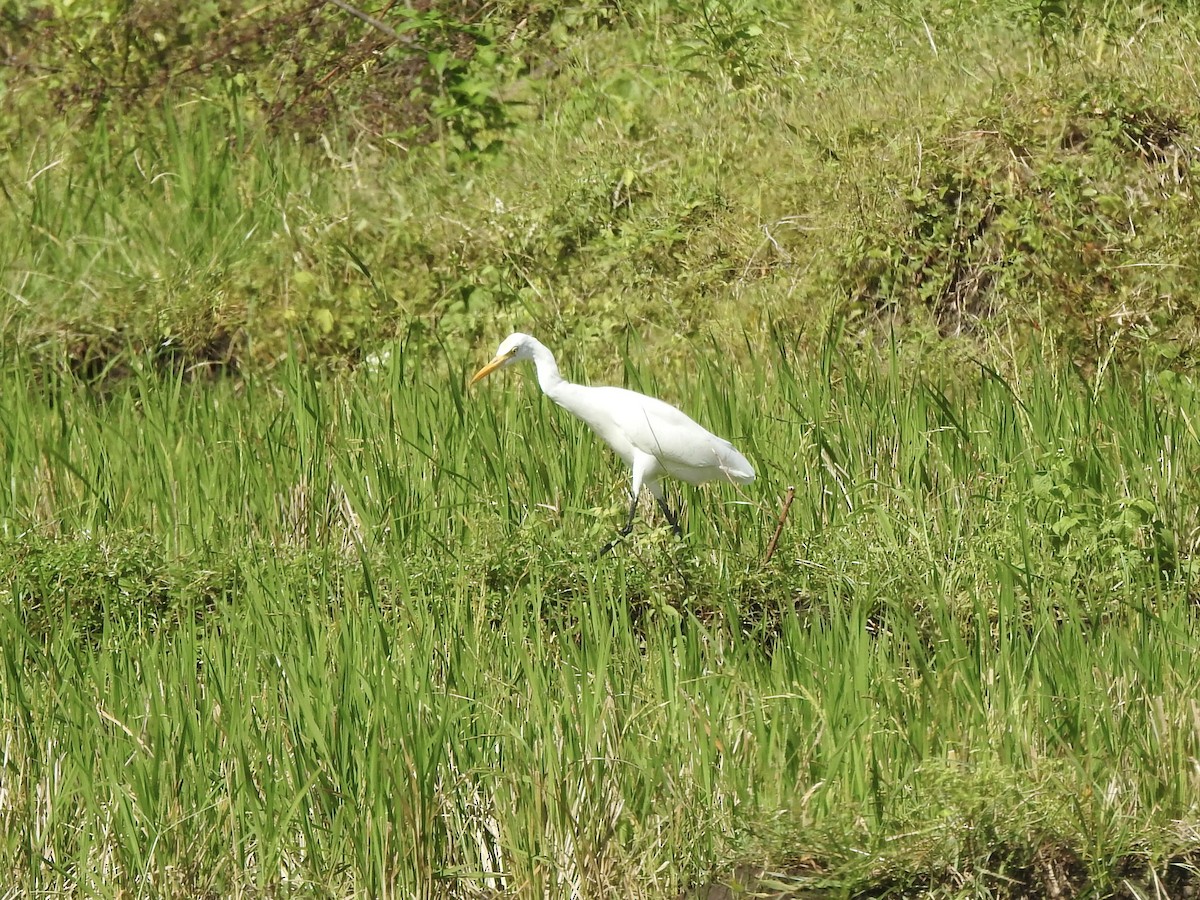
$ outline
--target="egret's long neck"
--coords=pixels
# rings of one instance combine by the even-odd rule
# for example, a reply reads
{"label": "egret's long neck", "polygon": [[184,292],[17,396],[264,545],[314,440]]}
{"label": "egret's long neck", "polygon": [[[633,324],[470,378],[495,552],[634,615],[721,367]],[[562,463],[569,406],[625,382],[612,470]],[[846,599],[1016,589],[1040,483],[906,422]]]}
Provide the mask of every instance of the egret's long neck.
{"label": "egret's long neck", "polygon": [[551,351],[539,342],[533,340],[533,360],[536,367],[539,384],[544,393],[553,400],[561,405],[565,397],[573,386],[563,378]]}
{"label": "egret's long neck", "polygon": [[562,377],[552,353],[547,347],[533,340],[533,360],[535,364],[540,386],[546,396],[558,405],[580,418],[607,440],[602,431],[602,417],[598,418],[598,409],[588,400],[595,388],[570,382]]}

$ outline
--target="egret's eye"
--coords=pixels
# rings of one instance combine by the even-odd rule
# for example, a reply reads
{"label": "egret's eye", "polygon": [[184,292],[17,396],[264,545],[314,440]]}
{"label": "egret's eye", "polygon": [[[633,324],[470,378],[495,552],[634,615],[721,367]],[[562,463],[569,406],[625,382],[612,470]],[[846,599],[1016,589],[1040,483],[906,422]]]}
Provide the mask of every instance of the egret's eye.
{"label": "egret's eye", "polygon": [[510,357],[514,357],[518,351],[518,347],[513,347],[508,351],[507,356]]}

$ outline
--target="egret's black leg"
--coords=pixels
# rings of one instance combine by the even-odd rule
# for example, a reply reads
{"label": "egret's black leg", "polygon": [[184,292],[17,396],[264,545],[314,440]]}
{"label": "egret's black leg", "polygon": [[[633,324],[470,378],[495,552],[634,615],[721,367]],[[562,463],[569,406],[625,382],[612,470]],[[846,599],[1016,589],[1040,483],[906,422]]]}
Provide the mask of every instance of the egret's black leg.
{"label": "egret's black leg", "polygon": [[682,535],[681,529],[677,515],[673,513],[667,504],[664,498],[660,497],[656,497],[659,506],[670,524],[675,535],[678,537]]}
{"label": "egret's black leg", "polygon": [[631,503],[628,519],[624,526],[619,532],[617,537],[605,544],[603,548],[599,551],[598,556],[603,556],[613,548],[618,543],[620,539],[626,536],[632,531],[635,518],[638,500],[636,494]]}

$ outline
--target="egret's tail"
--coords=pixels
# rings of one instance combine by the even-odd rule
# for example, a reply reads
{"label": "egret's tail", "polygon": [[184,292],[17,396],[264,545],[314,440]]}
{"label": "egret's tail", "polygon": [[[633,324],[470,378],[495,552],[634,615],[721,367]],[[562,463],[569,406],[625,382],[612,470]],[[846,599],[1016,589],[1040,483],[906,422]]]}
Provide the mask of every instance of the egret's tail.
{"label": "egret's tail", "polygon": [[730,445],[721,455],[720,467],[723,472],[732,482],[744,485],[755,481],[755,471],[745,456]]}

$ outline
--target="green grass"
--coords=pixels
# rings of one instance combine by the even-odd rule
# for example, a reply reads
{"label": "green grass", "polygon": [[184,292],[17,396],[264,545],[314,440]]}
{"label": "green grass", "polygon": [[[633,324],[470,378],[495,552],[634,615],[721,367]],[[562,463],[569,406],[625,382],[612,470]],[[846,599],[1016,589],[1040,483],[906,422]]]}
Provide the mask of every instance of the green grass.
{"label": "green grass", "polygon": [[[628,367],[743,446],[761,474],[750,488],[689,491],[683,543],[653,518],[609,558],[593,554],[620,522],[625,474],[585,430],[515,374],[468,394],[464,376],[477,361],[395,351],[381,366],[333,376],[287,364],[268,381],[198,383],[143,373],[105,395],[18,363],[2,370],[3,610],[1,865],[17,893],[67,890],[102,896],[566,895],[667,897],[741,864],[766,864],[785,885],[985,897],[1070,879],[1099,897],[1122,887],[1160,897],[1195,860],[1199,743],[1192,550],[1196,530],[1197,394],[1181,380],[1084,379],[1045,362],[1008,381],[983,368],[951,384],[881,362],[866,368],[803,362],[782,345],[732,370],[698,349],[686,378],[653,378],[653,359],[634,351]],[[761,562],[786,485],[799,489],[777,555]]]}
{"label": "green grass", "polygon": [[[686,355],[685,341],[714,334],[727,352],[741,352],[729,335],[786,326],[818,348],[831,312],[851,323],[846,343],[901,330],[977,343],[1020,341],[1035,327],[1054,335],[1078,360],[1121,359],[1191,368],[1198,339],[1192,284],[1200,243],[1193,186],[1199,111],[1187,76],[1200,33],[1194,16],[1176,7],[1024,3],[754,4],[733,0],[676,0],[574,9],[489,5],[482,25],[494,35],[470,80],[487,110],[502,102],[504,124],[487,154],[464,148],[461,129],[476,111],[455,85],[445,86],[428,133],[412,135],[350,90],[314,33],[308,70],[287,69],[295,48],[286,44],[245,72],[185,67],[159,89],[87,103],[113,41],[67,7],[30,23],[30,48],[63,46],[36,28],[69,33],[100,62],[45,58],[46,75],[14,67],[2,99],[12,151],[0,164],[0,345],[64,354],[90,376],[132,346],[172,365],[271,366],[299,345],[321,358],[361,357],[400,335],[465,351],[519,328],[592,346],[639,333],[668,357]],[[281,122],[270,118],[272,92],[247,89],[247,79],[346,103],[343,117]],[[403,108],[407,82],[364,63],[365,76]],[[126,40],[152,38],[154,25],[128,12]],[[286,3],[246,13],[250,20],[295,13]],[[157,56],[133,49],[133,62],[154,68]],[[326,25],[371,29],[331,13]],[[109,89],[126,82],[118,58]]]}
{"label": "green grass", "polygon": [[[1196,674],[1200,400],[1189,372],[1197,359],[1196,14],[1179,4],[980,2],[801,3],[694,0],[471,5],[368,8],[416,40],[398,44],[328,4],[312,15],[300,4],[80,4],[8,3],[0,57],[0,484],[0,893],[110,897],[678,897],[712,881],[814,896],[1172,898],[1194,893],[1200,861],[1200,675]],[[745,451],[760,475],[750,487],[680,488],[686,536],[677,541],[648,502],[634,534],[603,560],[594,556],[623,520],[628,473],[524,374],[510,371],[468,391],[467,378],[510,329],[537,334],[577,379],[622,384],[671,400]],[[797,492],[775,556],[764,561],[789,485]]]}

